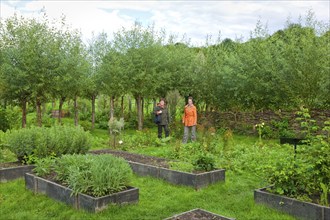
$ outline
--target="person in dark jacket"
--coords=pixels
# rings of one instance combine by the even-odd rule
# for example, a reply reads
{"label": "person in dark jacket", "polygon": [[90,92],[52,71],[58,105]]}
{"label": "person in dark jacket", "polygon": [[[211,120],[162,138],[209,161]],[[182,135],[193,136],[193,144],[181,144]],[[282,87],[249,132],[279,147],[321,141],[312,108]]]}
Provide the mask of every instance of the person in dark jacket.
{"label": "person in dark jacket", "polygon": [[167,108],[165,104],[165,100],[163,99],[161,99],[159,103],[154,109],[154,114],[160,116],[160,119],[158,123],[157,122],[158,128],[158,138],[162,138],[162,131],[164,128],[165,136],[166,137],[170,136],[169,135],[169,126],[168,128],[169,122],[169,113]]}

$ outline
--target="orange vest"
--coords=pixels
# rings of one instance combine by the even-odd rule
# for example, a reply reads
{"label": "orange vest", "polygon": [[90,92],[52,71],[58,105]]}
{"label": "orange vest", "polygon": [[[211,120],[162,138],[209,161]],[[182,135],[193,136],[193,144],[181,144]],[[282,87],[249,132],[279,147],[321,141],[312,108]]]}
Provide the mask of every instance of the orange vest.
{"label": "orange vest", "polygon": [[197,111],[195,106],[193,104],[192,106],[186,105],[184,109],[184,112],[183,119],[182,119],[185,126],[195,126],[197,123]]}

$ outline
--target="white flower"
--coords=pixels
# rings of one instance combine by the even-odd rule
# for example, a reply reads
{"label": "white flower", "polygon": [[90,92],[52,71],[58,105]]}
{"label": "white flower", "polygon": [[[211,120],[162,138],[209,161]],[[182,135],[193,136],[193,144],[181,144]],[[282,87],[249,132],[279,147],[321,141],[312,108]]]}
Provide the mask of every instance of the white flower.
{"label": "white flower", "polygon": [[117,143],[122,144],[123,144],[123,141],[121,140]]}

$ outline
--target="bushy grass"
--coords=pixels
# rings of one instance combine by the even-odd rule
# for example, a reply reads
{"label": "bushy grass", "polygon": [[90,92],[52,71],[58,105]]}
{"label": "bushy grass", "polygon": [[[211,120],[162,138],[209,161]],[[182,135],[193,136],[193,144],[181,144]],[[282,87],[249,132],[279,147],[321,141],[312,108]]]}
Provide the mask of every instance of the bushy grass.
{"label": "bushy grass", "polygon": [[35,165],[36,165],[34,172],[39,176],[47,178],[48,175],[53,174],[55,179],[72,189],[74,194],[83,193],[98,197],[121,191],[129,186],[133,172],[127,161],[122,158],[119,158],[109,154],[95,155],[91,154],[81,155],[76,154],[74,155],[64,155],[59,158],[54,158],[50,157],[46,158],[38,159]]}
{"label": "bushy grass", "polygon": [[43,158],[51,155],[60,156],[64,154],[82,153],[86,153],[90,147],[91,143],[89,134],[80,127],[76,127],[64,125],[65,126],[54,126],[49,128],[43,127],[33,127],[22,129],[7,131],[4,138],[4,145],[8,147],[9,150],[16,154],[18,160],[22,161],[27,159],[27,157],[33,156],[39,158]]}

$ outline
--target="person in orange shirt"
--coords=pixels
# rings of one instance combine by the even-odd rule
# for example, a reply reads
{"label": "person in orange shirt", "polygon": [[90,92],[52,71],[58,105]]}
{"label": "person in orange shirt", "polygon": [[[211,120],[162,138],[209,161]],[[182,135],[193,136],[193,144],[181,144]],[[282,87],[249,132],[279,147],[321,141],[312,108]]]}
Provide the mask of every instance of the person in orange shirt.
{"label": "person in orange shirt", "polygon": [[194,106],[192,97],[188,97],[188,103],[185,107],[184,110],[184,114],[182,120],[182,121],[184,125],[184,133],[182,143],[187,143],[188,138],[189,134],[189,130],[191,130],[191,140],[194,141],[196,140],[196,134],[197,116],[197,111],[195,106]]}

